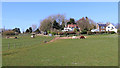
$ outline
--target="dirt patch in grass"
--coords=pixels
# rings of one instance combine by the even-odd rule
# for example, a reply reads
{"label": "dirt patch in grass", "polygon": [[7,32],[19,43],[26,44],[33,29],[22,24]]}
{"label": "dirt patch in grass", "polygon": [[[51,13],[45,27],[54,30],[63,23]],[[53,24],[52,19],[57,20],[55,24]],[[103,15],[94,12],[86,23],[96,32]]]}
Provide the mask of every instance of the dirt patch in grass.
{"label": "dirt patch in grass", "polygon": [[[72,39],[72,37],[56,37],[49,42],[46,43],[48,43],[53,42],[59,39]],[[76,36],[75,40],[76,39],[80,39],[80,36]],[[87,38],[87,36],[84,37]]]}

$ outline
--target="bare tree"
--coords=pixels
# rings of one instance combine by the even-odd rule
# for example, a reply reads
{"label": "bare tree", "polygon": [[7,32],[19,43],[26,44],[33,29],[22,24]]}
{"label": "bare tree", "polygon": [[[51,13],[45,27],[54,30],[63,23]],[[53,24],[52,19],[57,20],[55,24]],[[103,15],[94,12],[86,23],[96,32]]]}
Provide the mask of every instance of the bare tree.
{"label": "bare tree", "polygon": [[60,24],[62,24],[62,21],[66,21],[65,16],[65,14],[55,14],[57,15],[52,15],[47,18],[49,19],[53,22],[55,20]]}
{"label": "bare tree", "polygon": [[[40,27],[38,28],[42,31],[48,31],[49,29],[49,31],[53,30],[53,24],[55,20],[59,25],[62,25],[63,20],[65,24],[66,22],[65,15],[63,14],[55,14],[57,15],[53,15],[49,16],[40,22]],[[61,28],[61,27],[60,26],[60,28]]]}
{"label": "bare tree", "polygon": [[39,30],[40,29],[42,31],[48,31],[49,30],[50,31],[52,27],[52,21],[48,19],[44,19],[40,24]]}
{"label": "bare tree", "polygon": [[32,25],[32,29],[34,32],[37,28],[37,25],[35,24]]}
{"label": "bare tree", "polygon": [[96,24],[93,20],[89,19],[88,18],[88,17],[85,18],[83,17],[77,21],[78,26],[82,29],[80,30],[88,30],[95,29],[96,28]]}
{"label": "bare tree", "polygon": [[91,30],[92,29],[96,29],[96,22],[95,22],[91,19],[89,19],[90,29]]}

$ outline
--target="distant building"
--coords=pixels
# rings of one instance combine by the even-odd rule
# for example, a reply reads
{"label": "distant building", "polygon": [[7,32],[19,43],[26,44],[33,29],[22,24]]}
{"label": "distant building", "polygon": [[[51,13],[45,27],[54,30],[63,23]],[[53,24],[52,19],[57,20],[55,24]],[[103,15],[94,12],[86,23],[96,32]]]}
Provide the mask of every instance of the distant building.
{"label": "distant building", "polygon": [[74,31],[75,28],[80,30],[81,29],[77,26],[79,25],[73,24],[69,24],[63,28],[65,29],[61,31]]}
{"label": "distant building", "polygon": [[117,30],[114,25],[110,24],[109,23],[106,27],[106,31],[113,31],[117,33]]}
{"label": "distant building", "polygon": [[97,23],[96,29],[92,29],[91,32],[95,32],[108,31],[113,31],[117,33],[117,28],[116,30],[115,26],[110,23],[105,24],[101,23]]}
{"label": "distant building", "polygon": [[97,23],[97,27],[96,28],[100,31],[106,31],[106,26],[108,25],[101,23]]}

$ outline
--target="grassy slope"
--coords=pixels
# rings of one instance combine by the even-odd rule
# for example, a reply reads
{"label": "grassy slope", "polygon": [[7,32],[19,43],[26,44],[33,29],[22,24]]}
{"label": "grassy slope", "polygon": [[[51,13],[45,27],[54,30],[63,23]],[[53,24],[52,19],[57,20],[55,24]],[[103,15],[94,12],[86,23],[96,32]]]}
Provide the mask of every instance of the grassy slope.
{"label": "grassy slope", "polygon": [[[26,47],[31,46],[36,44],[40,44],[44,42],[46,39],[46,41],[50,41],[53,37],[37,36],[36,38],[31,38],[30,36],[32,35],[25,35],[23,36],[18,36],[17,35],[18,39],[10,39],[12,38],[8,39],[4,38],[2,40],[2,44],[3,46],[2,47],[3,51],[9,50],[8,47],[8,43],[10,43],[10,51],[12,49]],[[14,45],[15,45],[15,46],[14,47]]]}
{"label": "grassy slope", "polygon": [[14,50],[11,50],[6,53],[3,53],[3,65],[6,66],[38,66],[42,65],[43,66],[49,65],[54,66],[54,65],[61,66],[61,65],[65,66],[76,66],[74,65],[81,66],[112,66],[116,66],[118,63],[118,42],[117,35],[102,35],[98,36],[100,35],[96,36],[91,36],[86,39],[78,39],[58,40],[54,42],[46,44],[36,44],[36,45],[31,47],[18,49]]}

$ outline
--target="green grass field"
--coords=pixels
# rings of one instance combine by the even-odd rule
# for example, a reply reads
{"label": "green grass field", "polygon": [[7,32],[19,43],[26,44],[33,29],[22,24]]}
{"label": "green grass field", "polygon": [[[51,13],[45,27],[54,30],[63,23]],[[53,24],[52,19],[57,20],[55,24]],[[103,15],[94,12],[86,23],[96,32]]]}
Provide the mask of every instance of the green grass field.
{"label": "green grass field", "polygon": [[[3,62],[3,66],[117,66],[118,64],[118,36],[114,34],[110,35],[91,35],[89,36],[85,39],[65,39],[57,40],[53,42],[49,43],[41,43],[37,40],[41,40],[42,41],[46,39],[47,40],[53,39],[50,37],[41,37],[41,36],[34,39],[31,39],[27,36],[14,40],[16,39],[3,39]],[[24,46],[20,48],[19,47],[17,48],[7,49],[6,45],[4,43],[7,43],[11,41],[12,42],[14,41],[23,43],[25,41],[30,43],[28,45],[27,42],[24,48]],[[30,45],[32,46],[29,46]]]}
{"label": "green grass field", "polygon": [[[30,36],[32,35],[22,35],[20,36],[16,36],[19,38],[17,39],[8,38],[10,39],[3,38],[2,40],[2,44],[3,46],[2,47],[2,51],[11,50],[11,49],[20,48],[26,47],[34,45],[43,43],[45,41],[49,41],[53,39],[53,37],[37,36],[36,38],[31,38]],[[8,45],[10,45],[10,47],[8,50]]]}

